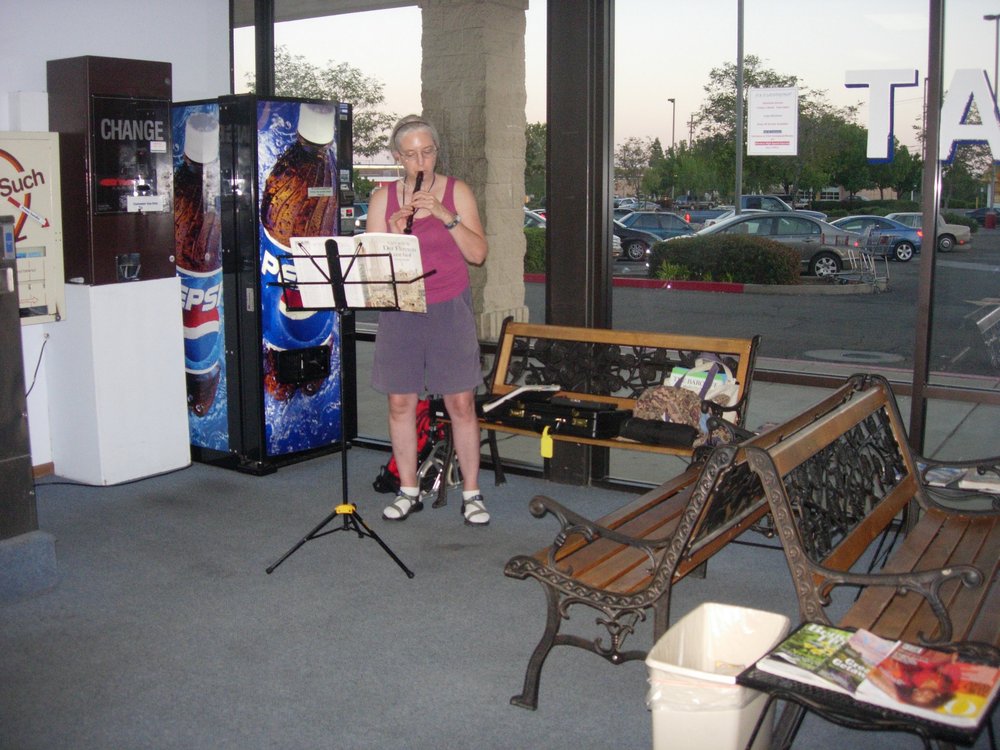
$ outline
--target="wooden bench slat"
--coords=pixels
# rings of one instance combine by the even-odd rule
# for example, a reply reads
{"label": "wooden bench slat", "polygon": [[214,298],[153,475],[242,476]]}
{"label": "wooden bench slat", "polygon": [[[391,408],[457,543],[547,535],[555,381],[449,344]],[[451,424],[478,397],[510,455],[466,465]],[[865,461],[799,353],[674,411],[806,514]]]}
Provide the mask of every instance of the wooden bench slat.
{"label": "wooden bench slat", "polygon": [[[956,562],[967,562],[979,569],[987,582],[995,579],[1000,568],[1000,533],[997,528],[1000,523],[1000,518],[971,518],[968,532],[960,547],[961,552],[977,551],[965,560],[956,557]],[[948,605],[949,612],[956,624],[969,640],[984,640],[981,636],[971,635],[974,628],[984,615],[983,608],[988,605],[991,592],[989,585],[972,589],[960,585],[948,583],[953,589]],[[1000,645],[1000,631],[994,636]]]}
{"label": "wooden bench slat", "polygon": [[[889,573],[906,572],[910,570],[927,570],[961,564],[973,564],[982,571],[987,581],[995,577],[1000,546],[1000,538],[997,534],[997,519],[972,517],[952,518],[940,513],[928,512],[920,521],[882,571]],[[918,639],[918,630],[935,619],[926,601],[914,595],[900,595],[884,587],[873,587],[865,590],[841,622],[846,626],[866,628],[894,638],[909,640]],[[953,637],[960,640],[973,624],[988,590],[983,587],[971,589],[954,580],[942,585],[942,597],[947,605],[954,629]],[[925,631],[924,636],[933,637],[938,635],[936,627],[933,633]],[[892,617],[881,615],[885,611],[892,612]]]}
{"label": "wooden bench slat", "polygon": [[[899,638],[908,632],[922,630],[927,637],[932,637],[932,633],[922,626],[935,620],[926,601],[922,597],[910,594],[895,596],[891,605],[884,610],[878,619],[869,629],[880,634],[890,633]],[[933,536],[921,549],[917,555],[913,566],[899,571],[904,572],[911,570],[930,570],[947,567],[952,561],[953,553],[964,537],[965,525],[958,523],[930,523],[931,519],[921,520],[914,531],[920,530],[924,526],[932,525],[935,531]],[[897,565],[893,565],[887,572],[896,572]],[[903,543],[903,548],[908,547],[909,535]],[[923,617],[918,616],[923,610]]]}

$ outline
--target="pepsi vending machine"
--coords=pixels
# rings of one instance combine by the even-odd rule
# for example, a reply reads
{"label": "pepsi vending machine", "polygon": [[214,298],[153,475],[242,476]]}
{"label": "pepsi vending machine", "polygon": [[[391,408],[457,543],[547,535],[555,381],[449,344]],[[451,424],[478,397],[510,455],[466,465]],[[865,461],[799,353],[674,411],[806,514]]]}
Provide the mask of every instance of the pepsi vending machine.
{"label": "pepsi vending machine", "polygon": [[357,426],[353,315],[325,311],[295,311],[285,305],[286,285],[294,279],[290,237],[339,235],[342,218],[352,212],[352,106],[328,101],[235,95],[209,101],[175,104],[172,109],[176,264],[181,279],[188,406],[192,455],[197,460],[256,473],[339,448],[342,429],[347,439],[355,438]]}

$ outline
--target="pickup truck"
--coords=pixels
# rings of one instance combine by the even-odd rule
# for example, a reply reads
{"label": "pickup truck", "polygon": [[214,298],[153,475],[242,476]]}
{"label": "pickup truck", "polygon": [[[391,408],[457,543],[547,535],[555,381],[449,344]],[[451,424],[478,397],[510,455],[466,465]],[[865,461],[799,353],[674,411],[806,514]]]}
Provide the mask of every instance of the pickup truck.
{"label": "pickup truck", "polygon": [[790,211],[797,210],[801,213],[806,214],[825,221],[828,217],[825,213],[804,209],[796,209],[776,195],[741,195],[741,208],[746,209],[759,209],[767,211]]}
{"label": "pickup truck", "polygon": [[708,199],[698,198],[696,195],[686,194],[673,198],[671,201],[672,208],[675,210],[684,209],[693,209],[697,210],[710,209],[714,207],[715,201]]}

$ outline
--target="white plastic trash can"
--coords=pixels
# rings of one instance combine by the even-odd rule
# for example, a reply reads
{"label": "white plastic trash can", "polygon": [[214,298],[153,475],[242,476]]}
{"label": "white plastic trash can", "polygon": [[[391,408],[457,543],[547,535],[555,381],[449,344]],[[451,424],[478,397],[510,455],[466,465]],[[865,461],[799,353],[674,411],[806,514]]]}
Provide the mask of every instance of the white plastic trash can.
{"label": "white plastic trash can", "polygon": [[[646,658],[650,687],[646,701],[652,713],[653,750],[744,749],[766,701],[766,694],[737,685],[735,677],[784,638],[790,627],[789,617],[769,612],[717,603],[703,603],[679,620],[658,640]],[[754,750],[768,748],[770,741],[774,712],[762,726],[754,745]]]}

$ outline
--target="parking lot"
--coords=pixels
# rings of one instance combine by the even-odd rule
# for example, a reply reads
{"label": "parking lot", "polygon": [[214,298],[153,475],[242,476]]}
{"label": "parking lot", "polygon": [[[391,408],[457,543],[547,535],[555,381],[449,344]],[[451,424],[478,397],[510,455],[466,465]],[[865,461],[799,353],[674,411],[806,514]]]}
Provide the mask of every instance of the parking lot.
{"label": "parking lot", "polygon": [[[913,367],[918,277],[921,259],[919,255],[908,263],[890,262],[888,290],[878,294],[821,294],[815,285],[807,284],[796,294],[773,293],[737,294],[669,289],[648,289],[616,285],[613,292],[612,319],[615,328],[679,332],[702,335],[762,336],[761,357],[811,361],[834,360],[848,352],[864,363],[865,359],[904,369]],[[996,371],[982,355],[973,322],[978,311],[1000,304],[1000,229],[979,229],[970,248],[937,255],[936,296],[931,368],[977,375],[998,375]],[[544,284],[526,284],[526,301],[533,320],[544,321]],[[616,262],[614,272],[617,278],[645,276],[645,265]]]}

